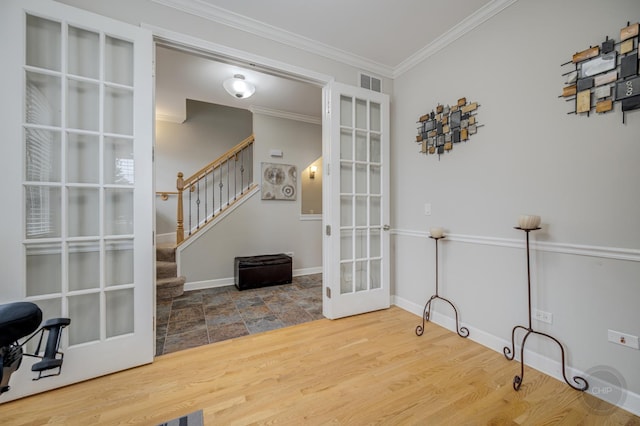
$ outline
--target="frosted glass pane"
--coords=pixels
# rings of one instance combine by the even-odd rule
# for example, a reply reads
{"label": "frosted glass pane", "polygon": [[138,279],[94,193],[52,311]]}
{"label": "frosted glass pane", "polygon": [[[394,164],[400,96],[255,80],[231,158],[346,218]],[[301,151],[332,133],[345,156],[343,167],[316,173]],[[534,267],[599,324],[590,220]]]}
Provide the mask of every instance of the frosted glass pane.
{"label": "frosted glass pane", "polygon": [[368,254],[367,245],[367,230],[363,229],[358,229],[354,232],[356,232],[356,239],[355,243],[356,251],[356,258],[359,259],[366,258]]}
{"label": "frosted glass pane", "polygon": [[363,197],[356,197],[356,226],[367,226],[367,197],[365,196]]}
{"label": "frosted glass pane", "polygon": [[100,336],[100,297],[99,293],[70,296],[68,300],[69,306],[69,316],[72,320],[73,327],[67,327],[70,345],[74,345],[99,340]]}
{"label": "frosted glass pane", "polygon": [[62,257],[60,244],[39,244],[35,245],[28,245],[26,248],[26,296],[34,296],[59,293],[61,292],[61,261]]}
{"label": "frosted glass pane", "polygon": [[105,92],[104,119],[104,132],[109,133],[128,135],[133,135],[133,91],[129,90],[106,87]]}
{"label": "frosted glass pane", "polygon": [[370,219],[369,226],[380,226],[382,222],[381,221],[381,198],[372,196],[370,198]]}
{"label": "frosted glass pane", "polygon": [[26,76],[25,115],[27,123],[55,126],[61,126],[61,79],[58,77],[39,74],[27,71]]}
{"label": "frosted glass pane", "polygon": [[68,144],[67,157],[67,181],[71,183],[99,183],[99,137],[95,135],[87,135],[70,133],[67,137]]}
{"label": "frosted glass pane", "polygon": [[352,112],[352,98],[345,96],[341,96],[340,101],[340,125],[342,126],[353,127]]}
{"label": "frosted glass pane", "polygon": [[26,163],[25,172],[27,181],[53,182],[60,182],[61,178],[61,137],[60,132],[38,129],[25,129],[25,159]]}
{"label": "frosted glass pane", "polygon": [[99,34],[78,28],[69,26],[68,33],[68,73],[91,78],[98,79],[100,75],[99,70],[100,58],[99,56],[100,52],[99,43],[100,41]]}
{"label": "frosted glass pane", "polygon": [[353,291],[353,265],[352,261],[347,263],[342,263],[340,266],[340,290],[341,294],[352,293]]}
{"label": "frosted glass pane", "polygon": [[60,237],[61,221],[61,191],[59,187],[29,186],[25,186],[25,198],[26,210],[25,235],[27,239],[38,238],[47,238]]}
{"label": "frosted glass pane", "polygon": [[69,290],[71,291],[98,288],[100,284],[100,248],[99,243],[95,242],[70,243],[68,257],[68,272]]}
{"label": "frosted glass pane", "polygon": [[381,163],[381,139],[379,134],[370,134],[370,157],[369,161],[373,163]]}
{"label": "frosted glass pane", "polygon": [[369,190],[371,194],[381,194],[381,168],[378,166],[370,166],[369,171],[370,169],[370,185]]}
{"label": "frosted glass pane", "polygon": [[370,289],[378,289],[382,287],[382,279],[381,281],[382,273],[382,264],[380,260],[372,260],[370,263]]}
{"label": "frosted glass pane", "polygon": [[356,112],[355,110],[356,118],[356,123],[355,127],[359,129],[367,129],[367,101],[362,99],[356,99]]}
{"label": "frosted glass pane", "polygon": [[133,146],[133,140],[127,139],[104,137],[104,162],[105,184],[112,184],[130,185],[134,184],[134,169]]}
{"label": "frosted glass pane", "polygon": [[104,210],[105,222],[105,235],[126,235],[133,234],[133,190],[125,189],[105,189],[105,206]]}
{"label": "frosted glass pane", "polygon": [[364,291],[368,289],[367,277],[368,271],[367,267],[368,263],[367,261],[357,261],[355,268],[356,268],[355,275],[355,290],[356,292],[360,291]]}
{"label": "frosted glass pane", "polygon": [[99,236],[99,230],[100,211],[99,192],[97,188],[68,188],[68,202],[67,206],[68,220],[68,235],[71,237],[88,236]]}
{"label": "frosted glass pane", "polygon": [[368,192],[367,171],[367,166],[363,164],[356,164],[356,171],[355,175],[356,183],[356,193],[360,194],[364,194]]}
{"label": "frosted glass pane", "polygon": [[113,286],[133,283],[134,263],[133,240],[127,240],[123,241],[112,241],[106,243],[105,256],[105,282],[106,286]]}
{"label": "frosted glass pane", "polygon": [[350,230],[341,230],[341,245],[340,260],[349,260],[353,259],[353,231],[349,229]]}
{"label": "frosted glass pane", "polygon": [[133,86],[133,44],[127,41],[107,36],[105,40],[105,79],[110,82],[121,84],[129,86]]}
{"label": "frosted glass pane", "polygon": [[67,118],[67,124],[70,128],[95,131],[99,130],[99,86],[96,84],[70,79],[68,79]]}
{"label": "frosted glass pane", "polygon": [[350,226],[354,225],[353,224],[353,197],[349,196],[342,196],[341,199],[340,212],[341,210],[341,218],[340,227]]}
{"label": "frosted glass pane", "polygon": [[344,160],[353,160],[353,132],[349,130],[342,129],[341,132],[340,158]]}
{"label": "frosted glass pane", "polygon": [[346,163],[342,162],[340,166],[341,167],[340,174],[340,192],[344,194],[348,194],[353,193],[353,163]]}
{"label": "frosted glass pane", "polygon": [[363,132],[356,132],[356,161],[368,161],[367,146],[367,134]]}
{"label": "frosted glass pane", "polygon": [[372,102],[370,105],[370,130],[375,131],[381,131],[381,111],[380,104]]}
{"label": "frosted glass pane", "polygon": [[381,257],[381,233],[380,229],[369,229],[369,247],[370,245],[369,257],[372,258]]}
{"label": "frosted glass pane", "polygon": [[27,15],[26,24],[26,65],[58,71],[61,70],[61,23],[37,17],[31,15]]}
{"label": "frosted glass pane", "polygon": [[108,338],[134,332],[134,296],[133,289],[122,289],[124,290],[110,291],[105,293],[106,299],[106,334]]}

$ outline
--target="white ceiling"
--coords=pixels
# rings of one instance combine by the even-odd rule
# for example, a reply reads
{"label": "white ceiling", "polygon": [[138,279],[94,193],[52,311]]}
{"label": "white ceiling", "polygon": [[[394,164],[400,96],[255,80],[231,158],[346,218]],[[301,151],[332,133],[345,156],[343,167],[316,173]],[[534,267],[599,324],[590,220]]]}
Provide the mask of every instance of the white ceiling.
{"label": "white ceiling", "polygon": [[[348,63],[374,75],[392,78],[505,8],[517,0],[271,0],[152,0],[152,1],[215,21],[245,31]],[[156,112],[159,119],[184,120],[185,98],[248,109],[251,105],[259,109],[283,111],[319,118],[321,114],[321,91],[319,87],[212,60],[201,56],[159,47],[156,59]],[[222,81],[239,72],[256,85],[256,93],[250,98],[242,100],[235,99],[222,90]]]}

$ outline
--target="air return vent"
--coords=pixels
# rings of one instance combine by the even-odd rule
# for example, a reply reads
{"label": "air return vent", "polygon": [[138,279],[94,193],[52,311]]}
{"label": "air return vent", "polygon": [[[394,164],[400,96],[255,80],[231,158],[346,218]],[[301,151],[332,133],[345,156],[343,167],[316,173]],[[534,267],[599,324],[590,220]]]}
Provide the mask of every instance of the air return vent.
{"label": "air return vent", "polygon": [[360,87],[377,92],[381,92],[381,81],[378,77],[373,77],[363,73],[360,73]]}

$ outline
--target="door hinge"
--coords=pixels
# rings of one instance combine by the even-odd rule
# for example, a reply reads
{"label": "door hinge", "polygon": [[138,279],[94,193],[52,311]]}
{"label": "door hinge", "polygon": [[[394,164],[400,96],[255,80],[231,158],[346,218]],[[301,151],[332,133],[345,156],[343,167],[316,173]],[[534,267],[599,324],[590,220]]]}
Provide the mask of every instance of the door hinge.
{"label": "door hinge", "polygon": [[329,236],[331,235],[331,227],[330,225],[326,225],[326,235]]}
{"label": "door hinge", "polygon": [[331,299],[331,289],[330,287],[326,287],[326,297],[329,299]]}

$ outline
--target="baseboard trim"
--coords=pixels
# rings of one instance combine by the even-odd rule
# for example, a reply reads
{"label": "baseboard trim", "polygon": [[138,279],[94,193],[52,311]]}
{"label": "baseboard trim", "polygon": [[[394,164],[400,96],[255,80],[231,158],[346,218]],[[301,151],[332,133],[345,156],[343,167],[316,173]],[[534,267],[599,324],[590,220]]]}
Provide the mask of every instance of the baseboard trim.
{"label": "baseboard trim", "polygon": [[[209,280],[189,282],[184,284],[184,291],[200,290],[227,286],[235,284],[235,280],[233,276],[228,278],[224,278]],[[307,268],[297,269],[292,271],[292,276],[296,277],[315,274],[322,273],[322,267],[313,267],[311,268]]]}
{"label": "baseboard trim", "polygon": [[[640,395],[613,385],[585,372],[567,366],[567,377],[582,376],[590,382],[590,388],[586,391],[598,398],[606,401],[636,415],[640,416]],[[525,350],[525,365],[537,370],[558,380],[564,382],[561,363],[555,360],[529,350]],[[503,348],[512,344],[505,340],[484,331],[461,322],[461,326],[469,328],[469,339],[503,355]],[[424,307],[398,296],[392,296],[392,304],[418,316],[417,325],[422,318]],[[432,322],[456,333],[454,318],[433,311],[431,317]],[[607,400],[607,395],[622,395],[618,401]],[[517,352],[515,360],[519,361],[519,356]],[[514,376],[518,371],[514,365]],[[612,387],[616,392],[611,392]]]}

